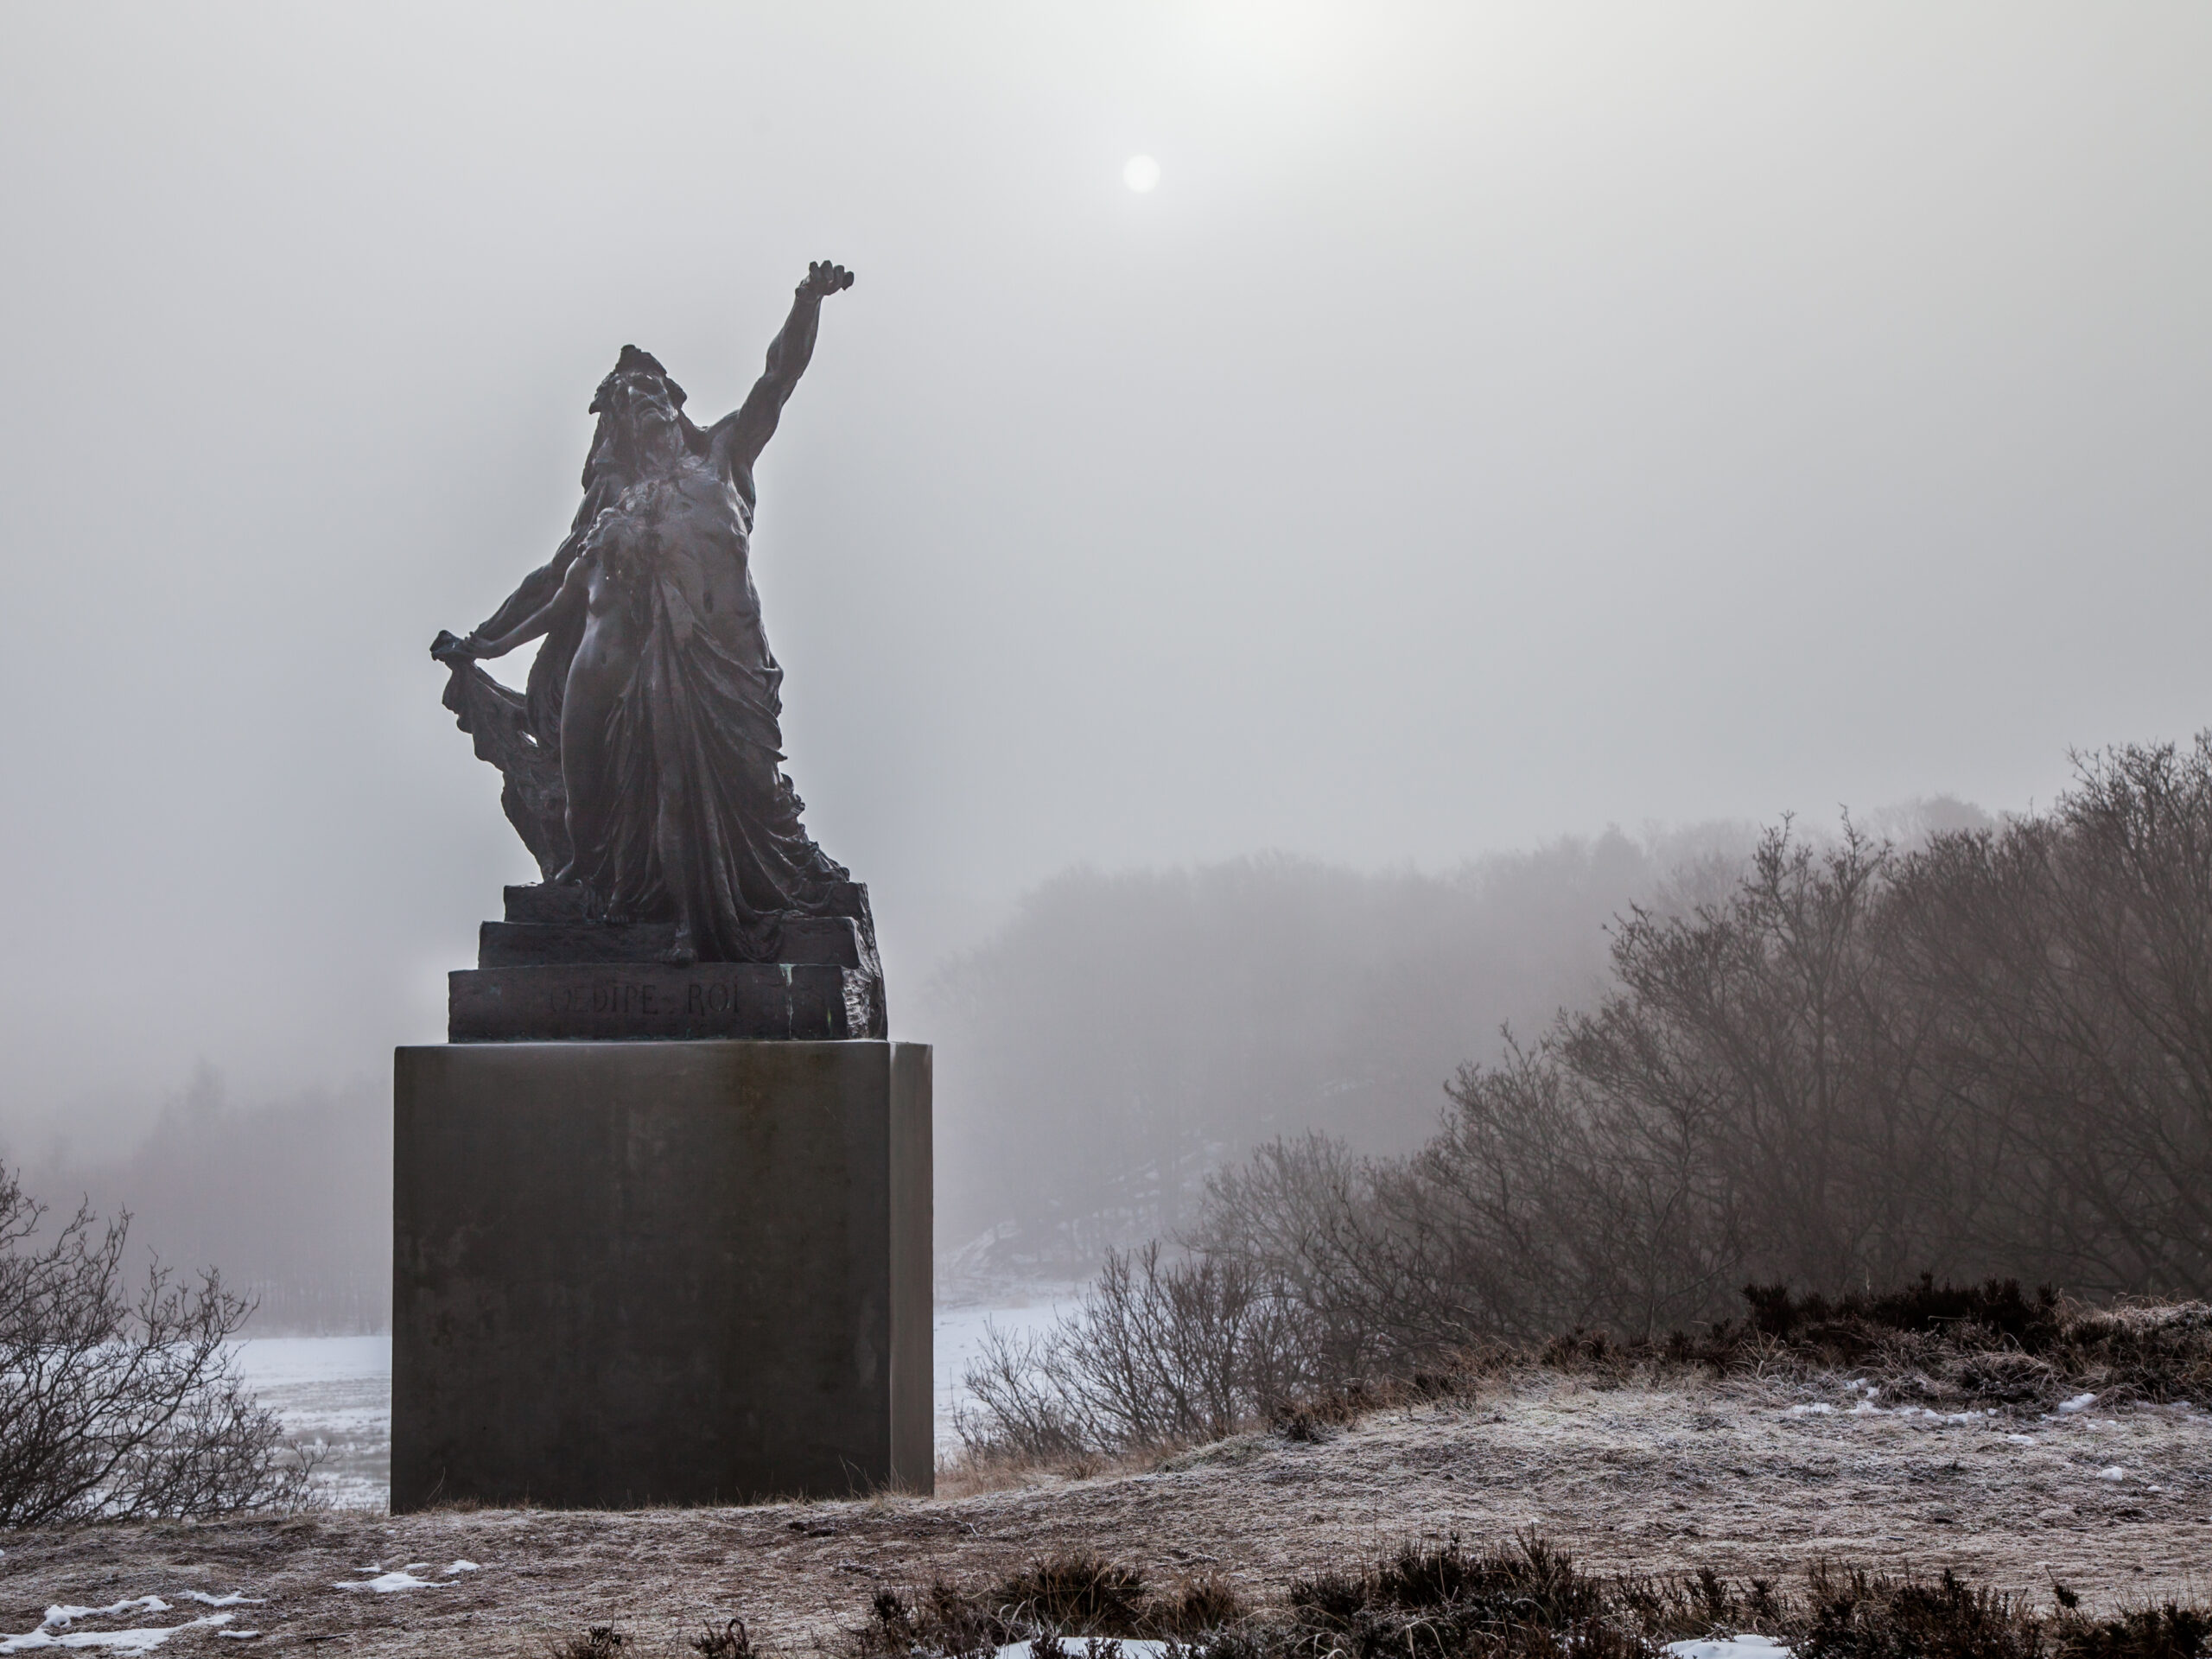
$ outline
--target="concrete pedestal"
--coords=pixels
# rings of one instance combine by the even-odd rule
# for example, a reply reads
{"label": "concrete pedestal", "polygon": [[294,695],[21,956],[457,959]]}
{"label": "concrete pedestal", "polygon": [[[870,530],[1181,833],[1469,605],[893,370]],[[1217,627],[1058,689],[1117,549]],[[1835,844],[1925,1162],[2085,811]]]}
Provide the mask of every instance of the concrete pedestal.
{"label": "concrete pedestal", "polygon": [[578,1507],[733,1503],[783,1495],[843,1496],[887,1487],[928,1492],[932,1484],[931,1050],[880,1040],[471,1043],[397,1051],[391,1509],[397,1513],[453,1500]]}

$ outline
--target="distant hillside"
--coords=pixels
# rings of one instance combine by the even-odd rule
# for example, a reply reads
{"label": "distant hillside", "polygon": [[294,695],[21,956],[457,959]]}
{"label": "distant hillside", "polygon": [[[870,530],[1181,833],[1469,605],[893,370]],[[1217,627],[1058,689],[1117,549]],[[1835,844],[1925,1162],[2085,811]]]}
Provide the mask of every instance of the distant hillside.
{"label": "distant hillside", "polygon": [[227,1103],[218,1075],[205,1067],[162,1112],[150,1135],[126,1154],[29,1165],[25,1185],[56,1211],[67,1213],[84,1195],[101,1214],[130,1211],[132,1249],[142,1266],[149,1252],[181,1271],[217,1265],[227,1284],[260,1300],[248,1334],[344,1332],[382,1329],[390,1319],[391,1104],[381,1093],[318,1093],[249,1108]]}
{"label": "distant hillside", "polygon": [[1596,997],[1606,970],[1606,923],[1635,903],[1675,904],[1700,885],[1725,890],[1753,838],[1745,826],[1714,826],[1645,842],[1617,833],[1471,862],[1446,874],[1366,874],[1286,857],[1251,858],[1184,870],[1065,874],[1029,895],[1009,925],[913,995],[902,1024],[937,1043],[938,1238],[954,1277],[1089,1273],[1103,1247],[1174,1230],[1205,1174],[1268,1137],[1319,1127],[1370,1151],[1407,1150],[1432,1133],[1455,1067],[1496,1053],[1502,1025],[1528,1032]]}

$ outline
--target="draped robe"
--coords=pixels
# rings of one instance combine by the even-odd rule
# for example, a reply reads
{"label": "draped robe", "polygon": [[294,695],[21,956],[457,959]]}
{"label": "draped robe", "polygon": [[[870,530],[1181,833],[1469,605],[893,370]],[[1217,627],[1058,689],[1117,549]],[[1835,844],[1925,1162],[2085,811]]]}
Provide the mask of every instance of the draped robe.
{"label": "draped robe", "polygon": [[[751,505],[740,484],[707,455],[688,454],[670,475],[633,482],[594,521],[576,556],[591,565],[580,651],[614,641],[613,658],[627,670],[603,711],[567,710],[605,721],[598,753],[604,776],[579,780],[576,746],[563,745],[576,843],[573,872],[607,919],[648,919],[688,911],[702,956],[715,960],[774,960],[780,916],[830,914],[849,875],[816,845],[801,825],[802,803],[781,772],[780,668],[768,645],[749,569]],[[581,785],[607,805],[588,820],[574,810]]]}

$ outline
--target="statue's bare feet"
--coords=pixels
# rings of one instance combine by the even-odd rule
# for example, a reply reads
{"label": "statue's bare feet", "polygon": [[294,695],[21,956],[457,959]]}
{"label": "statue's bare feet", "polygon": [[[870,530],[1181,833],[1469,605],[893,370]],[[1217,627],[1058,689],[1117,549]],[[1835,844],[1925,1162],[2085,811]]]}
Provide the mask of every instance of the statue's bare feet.
{"label": "statue's bare feet", "polygon": [[690,925],[679,924],[676,930],[673,941],[663,960],[672,965],[688,966],[696,963],[698,954]]}

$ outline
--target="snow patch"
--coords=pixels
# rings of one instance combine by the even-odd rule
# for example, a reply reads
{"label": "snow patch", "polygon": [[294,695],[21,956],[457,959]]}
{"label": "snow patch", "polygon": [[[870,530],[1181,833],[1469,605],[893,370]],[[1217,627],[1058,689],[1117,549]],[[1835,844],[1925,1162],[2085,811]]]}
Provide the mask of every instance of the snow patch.
{"label": "snow patch", "polygon": [[[417,1569],[427,1569],[429,1564],[419,1562],[397,1570],[383,1572],[359,1582],[337,1582],[333,1587],[341,1591],[372,1592],[381,1594],[425,1588],[451,1587],[454,1580],[426,1579],[417,1576]],[[361,1569],[371,1573],[375,1569]]]}
{"label": "snow patch", "polygon": [[1676,1659],[1790,1659],[1793,1649],[1766,1637],[1752,1634],[1732,1637],[1676,1642],[1667,1645],[1663,1650]]}
{"label": "snow patch", "polygon": [[0,1656],[54,1649],[102,1649],[125,1655],[143,1655],[157,1648],[181,1630],[225,1626],[236,1617],[231,1612],[218,1612],[167,1627],[142,1627],[111,1631],[73,1631],[69,1627],[79,1619],[170,1611],[170,1605],[155,1595],[118,1602],[100,1608],[70,1605],[50,1605],[40,1626],[35,1630],[0,1638]]}
{"label": "snow patch", "polygon": [[235,1591],[226,1595],[217,1597],[196,1590],[184,1592],[186,1599],[210,1607],[223,1607],[241,1605],[261,1605],[265,1599],[247,1598],[240,1592]]}
{"label": "snow patch", "polygon": [[[1123,1659],[1165,1659],[1173,1644],[1160,1639],[1122,1639],[1116,1643]],[[1108,1641],[1103,1638],[1061,1638],[1060,1646],[1073,1659],[1098,1659]],[[998,1647],[995,1659],[1033,1659],[1033,1643],[1027,1641]]]}
{"label": "snow patch", "polygon": [[[1844,1410],[1844,1415],[1891,1415],[1906,1420],[1919,1418],[1936,1422],[1955,1425],[1983,1422],[1997,1414],[1995,1408],[1946,1414],[1924,1407],[1909,1405],[1885,1408],[1874,1403],[1872,1392]],[[1791,1405],[1783,1414],[1794,1415],[1835,1414],[1840,1408],[1826,1402]]]}
{"label": "snow patch", "polygon": [[2062,1414],[2071,1414],[2084,1411],[2095,1403],[2098,1395],[2093,1393],[2085,1393],[2060,1402],[2056,1408],[2056,1413]]}
{"label": "snow patch", "polygon": [[451,1563],[445,1570],[448,1576],[464,1573],[471,1573],[482,1570],[479,1564],[464,1559]]}
{"label": "snow patch", "polygon": [[100,1607],[60,1605],[48,1606],[41,1628],[64,1629],[77,1619],[90,1618],[114,1618],[133,1613],[156,1613],[171,1611],[170,1605],[158,1597],[150,1595],[141,1599],[122,1600]]}

